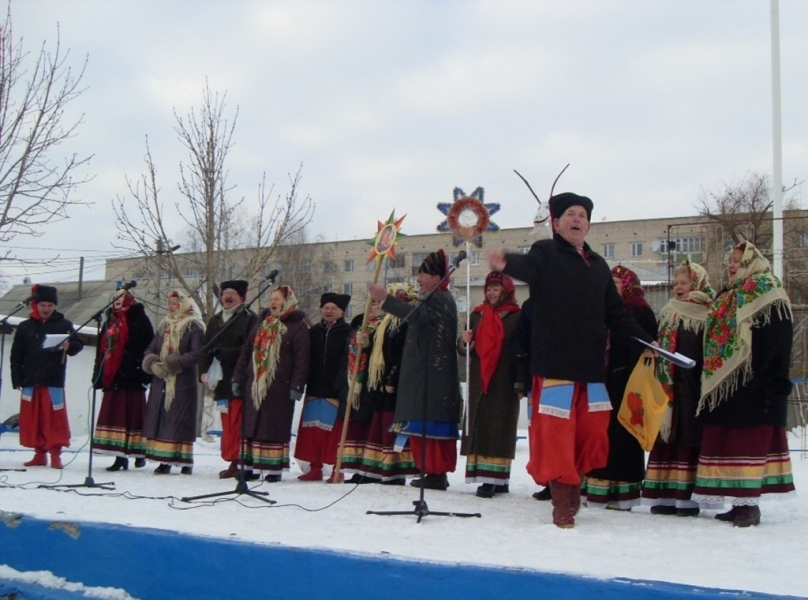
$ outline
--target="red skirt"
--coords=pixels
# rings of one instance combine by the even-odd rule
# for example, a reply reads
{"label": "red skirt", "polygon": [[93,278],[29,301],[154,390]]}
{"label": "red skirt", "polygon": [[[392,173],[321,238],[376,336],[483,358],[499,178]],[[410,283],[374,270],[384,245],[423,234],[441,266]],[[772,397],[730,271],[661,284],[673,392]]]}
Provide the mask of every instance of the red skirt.
{"label": "red skirt", "polygon": [[145,457],[146,443],[142,435],[143,423],[146,406],[145,390],[122,389],[120,390],[108,390],[104,392],[92,444],[93,449],[96,453],[123,456]]}

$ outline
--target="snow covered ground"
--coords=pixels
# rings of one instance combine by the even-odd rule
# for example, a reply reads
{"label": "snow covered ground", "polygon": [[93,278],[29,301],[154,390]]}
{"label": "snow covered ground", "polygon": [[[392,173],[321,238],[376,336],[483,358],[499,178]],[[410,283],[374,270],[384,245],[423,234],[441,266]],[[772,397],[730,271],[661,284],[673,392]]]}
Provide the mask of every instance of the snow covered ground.
{"label": "snow covered ground", "polygon": [[[537,488],[523,468],[527,459],[527,441],[519,440],[510,494],[487,500],[475,497],[475,486],[463,483],[462,460],[447,492],[427,491],[426,500],[431,511],[481,512],[482,518],[451,518],[428,514],[419,525],[415,516],[381,516],[365,514],[369,510],[411,510],[419,491],[411,487],[335,485],[299,482],[297,464],[281,483],[257,485],[255,489],[269,492],[277,504],[270,506],[247,496],[192,503],[180,502],[181,497],[234,490],[234,480],[219,480],[216,473],[224,467],[216,443],[197,442],[194,475],[156,476],[153,463],[142,469],[108,474],[104,469],[113,459],[95,456],[93,477],[97,483],[114,481],[114,491],[82,488],[67,493],[38,488],[39,484],[78,484],[86,480],[88,459],[86,437],[75,438],[63,472],[41,467],[0,473],[0,510],[44,519],[103,522],[176,531],[203,536],[296,547],[322,548],[429,561],[515,567],[604,578],[632,578],[808,597],[808,572],[804,569],[808,539],[808,501],[797,493],[783,501],[763,503],[761,526],[741,530],[713,519],[713,510],[694,518],[652,516],[645,507],[626,513],[582,508],[573,530],[561,530],[551,525],[551,505],[530,498]],[[15,433],[0,435],[0,468],[19,468],[32,452],[19,447]],[[800,436],[793,434],[789,438],[798,493],[808,479],[808,460],[803,459]]]}

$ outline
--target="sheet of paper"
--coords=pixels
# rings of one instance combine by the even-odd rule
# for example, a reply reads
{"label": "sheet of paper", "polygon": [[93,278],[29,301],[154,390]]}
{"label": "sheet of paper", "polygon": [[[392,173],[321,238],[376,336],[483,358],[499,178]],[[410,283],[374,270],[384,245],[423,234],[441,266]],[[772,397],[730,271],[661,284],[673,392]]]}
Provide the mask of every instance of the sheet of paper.
{"label": "sheet of paper", "polygon": [[43,342],[43,349],[55,348],[61,344],[69,338],[69,334],[46,334],[46,338]]}
{"label": "sheet of paper", "polygon": [[635,340],[648,347],[656,351],[662,357],[672,362],[676,365],[683,368],[692,368],[696,365],[696,361],[688,357],[676,352],[671,352],[658,347],[656,347],[634,336],[632,336]]}

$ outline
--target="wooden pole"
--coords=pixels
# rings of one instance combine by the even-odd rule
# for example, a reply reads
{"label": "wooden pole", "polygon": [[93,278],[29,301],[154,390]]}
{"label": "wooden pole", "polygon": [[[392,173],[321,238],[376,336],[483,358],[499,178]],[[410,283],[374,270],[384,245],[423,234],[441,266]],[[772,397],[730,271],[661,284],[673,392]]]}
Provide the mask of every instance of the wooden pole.
{"label": "wooden pole", "polygon": [[[357,351],[351,369],[351,375],[350,382],[339,446],[335,466],[331,478],[334,483],[339,483],[342,479],[341,470],[346,439],[352,405],[352,400],[356,386],[356,380],[364,348],[357,343]],[[368,294],[364,313],[362,323],[357,333],[363,332],[366,330],[372,299],[371,295]],[[373,283],[376,284],[385,258],[387,254],[383,254],[376,257],[376,264],[373,277]]]}

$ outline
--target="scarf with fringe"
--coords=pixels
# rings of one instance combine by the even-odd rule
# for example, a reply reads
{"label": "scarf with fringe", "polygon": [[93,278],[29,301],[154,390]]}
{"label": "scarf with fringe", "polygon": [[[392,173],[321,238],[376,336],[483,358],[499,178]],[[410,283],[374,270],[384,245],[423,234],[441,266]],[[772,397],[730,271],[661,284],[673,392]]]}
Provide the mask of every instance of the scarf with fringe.
{"label": "scarf with fringe", "polygon": [[[709,284],[706,270],[699,265],[686,260],[681,264],[689,269],[691,289],[686,300],[671,299],[661,310],[659,316],[659,330],[658,341],[661,347],[673,352],[677,352],[678,330],[681,325],[685,330],[700,333],[704,328],[709,307],[716,293]],[[660,356],[656,362],[656,374],[668,398],[668,408],[664,416],[659,435],[665,443],[669,440],[672,424],[672,405],[674,401],[674,379],[675,365]]]}
{"label": "scarf with fringe", "polygon": [[[370,355],[368,369],[368,390],[377,390],[383,388],[383,379],[386,368],[383,349],[387,331],[398,326],[400,319],[388,313],[380,321],[374,332],[372,349]],[[392,283],[387,286],[387,293],[404,302],[415,302],[419,296],[413,286],[407,283]]]}
{"label": "scarf with fringe", "polygon": [[[348,354],[348,362],[347,377],[349,389],[353,378],[353,371],[359,349],[358,338],[361,328],[358,328],[351,336],[349,343]],[[356,373],[356,383],[359,387],[367,381],[368,374],[369,354],[363,351]],[[368,319],[364,331],[375,344],[376,340],[374,334],[380,322],[380,318],[376,316]],[[352,399],[353,409],[359,409],[359,393],[356,391],[361,388],[355,387],[355,395]]]}
{"label": "scarf with fringe", "polygon": [[[175,289],[168,297],[175,298],[180,302],[180,306],[175,315],[167,315],[160,324],[163,331],[163,342],[160,352],[160,359],[164,364],[168,355],[172,353],[178,353],[180,344],[183,336],[190,326],[194,324],[198,325],[204,333],[206,325],[199,315],[192,300]],[[176,374],[169,374],[165,381],[165,400],[164,407],[166,411],[170,410],[171,405],[176,394]]]}
{"label": "scarf with fringe", "polygon": [[283,336],[289,330],[281,320],[296,310],[299,302],[290,286],[281,286],[277,289],[282,292],[286,299],[280,309],[278,316],[274,316],[270,313],[259,325],[253,343],[252,360],[255,376],[251,390],[254,408],[259,410],[271,385],[274,380],[279,362]]}
{"label": "scarf with fringe", "polygon": [[743,251],[740,268],[734,279],[713,303],[708,313],[705,327],[704,358],[701,382],[701,398],[698,405],[697,415],[706,407],[711,411],[752,378],[751,360],[752,356],[752,326],[770,323],[772,308],[783,318],[792,318],[791,305],[780,280],[773,274],[770,263],[751,242],[744,242],[735,248]]}

